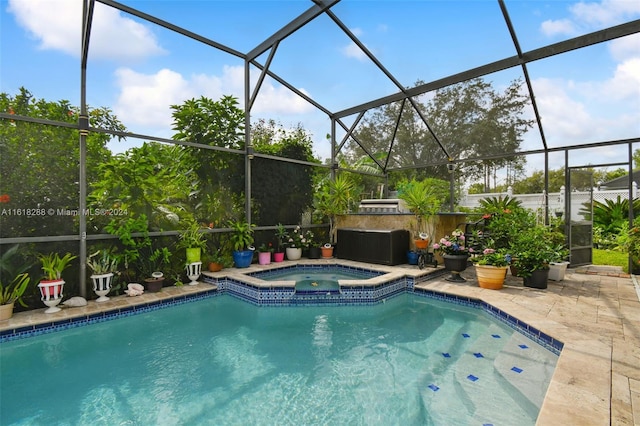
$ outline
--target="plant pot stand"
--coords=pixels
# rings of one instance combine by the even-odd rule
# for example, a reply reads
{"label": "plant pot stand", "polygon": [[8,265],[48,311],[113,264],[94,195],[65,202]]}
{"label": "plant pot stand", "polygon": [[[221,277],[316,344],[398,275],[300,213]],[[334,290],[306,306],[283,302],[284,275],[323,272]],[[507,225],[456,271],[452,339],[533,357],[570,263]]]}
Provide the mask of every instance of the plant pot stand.
{"label": "plant pot stand", "polygon": [[450,255],[446,254],[442,256],[444,260],[445,269],[451,272],[451,275],[444,279],[451,282],[466,282],[466,280],[459,275],[462,271],[466,270],[468,263],[468,255]]}
{"label": "plant pot stand", "polygon": [[114,274],[112,273],[105,274],[91,275],[91,277],[93,284],[93,290],[98,297],[95,301],[100,303],[108,301],[109,297],[106,296],[110,291],[112,286],[112,282]]}
{"label": "plant pot stand", "polygon": [[199,284],[198,279],[200,277],[201,273],[202,262],[194,262],[192,263],[191,263],[186,266],[187,274],[188,277],[190,281],[189,285],[195,285]]}
{"label": "plant pot stand", "polygon": [[38,284],[41,294],[41,301],[49,308],[43,312],[49,314],[58,312],[62,309],[56,306],[61,302],[63,295],[63,290],[65,282],[64,280],[56,280],[54,281],[42,281]]}

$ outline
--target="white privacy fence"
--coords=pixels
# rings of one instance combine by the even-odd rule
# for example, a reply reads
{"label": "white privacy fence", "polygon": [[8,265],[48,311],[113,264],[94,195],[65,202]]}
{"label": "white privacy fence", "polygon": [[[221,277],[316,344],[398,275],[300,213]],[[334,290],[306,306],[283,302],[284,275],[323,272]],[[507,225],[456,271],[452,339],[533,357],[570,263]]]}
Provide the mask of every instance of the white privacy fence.
{"label": "white privacy fence", "polygon": [[[470,194],[464,193],[461,198],[459,205],[463,207],[472,208],[479,207],[481,199],[505,196],[519,200],[522,204],[522,206],[536,211],[544,211],[545,201],[545,193],[535,194],[513,194],[510,186],[506,192],[496,193]],[[585,220],[580,213],[584,203],[590,201],[591,191],[574,191],[571,195],[571,220],[576,221]],[[619,196],[622,201],[628,199],[629,193],[628,189],[614,190],[598,190],[594,188],[592,193],[594,201],[604,202],[608,200],[616,201]],[[563,185],[560,192],[548,193],[548,203],[550,213],[560,212],[564,213],[565,207],[565,188]],[[637,184],[633,181],[632,192],[632,197],[634,200],[637,196]]]}

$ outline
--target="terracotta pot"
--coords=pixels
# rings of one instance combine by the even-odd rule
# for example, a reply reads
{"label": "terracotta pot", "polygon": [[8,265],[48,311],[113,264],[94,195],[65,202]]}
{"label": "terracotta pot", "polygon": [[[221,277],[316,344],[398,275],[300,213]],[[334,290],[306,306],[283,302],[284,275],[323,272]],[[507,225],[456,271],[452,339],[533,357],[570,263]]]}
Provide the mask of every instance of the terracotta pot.
{"label": "terracotta pot", "polygon": [[489,265],[476,265],[475,268],[479,287],[487,289],[497,290],[503,288],[504,282],[508,267],[506,266],[502,267]]}
{"label": "terracotta pot", "polygon": [[429,245],[429,240],[418,239],[414,241],[416,249],[421,250],[427,249]]}
{"label": "terracotta pot", "polygon": [[322,258],[332,258],[333,256],[333,247],[331,246],[327,247],[321,247],[321,254]]}
{"label": "terracotta pot", "polygon": [[217,272],[223,269],[223,265],[219,263],[215,262],[210,262],[208,266],[208,270],[211,272]]}

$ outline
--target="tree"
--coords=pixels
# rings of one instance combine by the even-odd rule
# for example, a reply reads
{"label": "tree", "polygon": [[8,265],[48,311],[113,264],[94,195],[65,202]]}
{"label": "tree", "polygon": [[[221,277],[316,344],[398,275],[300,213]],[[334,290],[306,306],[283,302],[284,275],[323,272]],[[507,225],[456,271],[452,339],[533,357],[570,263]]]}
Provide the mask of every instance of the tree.
{"label": "tree", "polygon": [[[496,92],[490,84],[481,79],[474,79],[438,90],[429,98],[424,94],[414,100],[429,126],[452,158],[457,159],[482,156],[499,155],[503,158],[464,164],[464,175],[469,178],[484,177],[487,183],[495,170],[509,165],[513,170],[520,170],[525,162],[517,157],[504,157],[504,153],[515,152],[519,149],[523,134],[533,125],[533,121],[521,118],[523,110],[530,100],[521,92],[522,80],[515,80],[501,93]],[[389,165],[395,167],[412,167],[416,165],[447,161],[447,155],[440,147],[415,108],[409,102],[398,102],[383,106],[369,113],[357,129],[356,138],[370,152],[377,153],[391,151]],[[430,176],[448,180],[447,168],[443,165],[417,171],[416,178]],[[352,160],[364,154],[364,150],[354,142],[349,142],[347,154]],[[398,179],[409,177],[399,175]]]}
{"label": "tree", "polygon": [[[0,120],[0,193],[5,201],[0,206],[7,214],[0,215],[0,228],[4,237],[61,235],[77,233],[77,217],[79,205],[79,135],[76,129],[12,120]],[[22,86],[15,97],[5,93],[0,94],[0,110],[13,114],[56,121],[63,123],[77,123],[79,109],[65,100],[54,102],[36,98]],[[99,164],[111,157],[111,152],[105,147],[111,136],[107,134],[90,132],[86,140],[86,167],[87,183],[96,182],[99,177]],[[88,108],[90,126],[115,131],[125,131],[124,127],[108,108]]]}

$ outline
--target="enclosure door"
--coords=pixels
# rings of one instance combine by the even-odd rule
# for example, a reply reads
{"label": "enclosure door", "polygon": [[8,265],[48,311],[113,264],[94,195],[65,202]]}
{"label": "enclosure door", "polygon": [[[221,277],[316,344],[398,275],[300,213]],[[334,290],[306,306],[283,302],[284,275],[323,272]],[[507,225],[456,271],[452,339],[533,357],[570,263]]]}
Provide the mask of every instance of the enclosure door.
{"label": "enclosure door", "polygon": [[[570,252],[570,267],[592,264],[593,234],[593,172],[582,169],[569,169],[567,182],[566,201],[567,214],[565,220],[569,227],[569,232],[567,233],[568,245]],[[579,195],[576,191],[580,191]]]}

